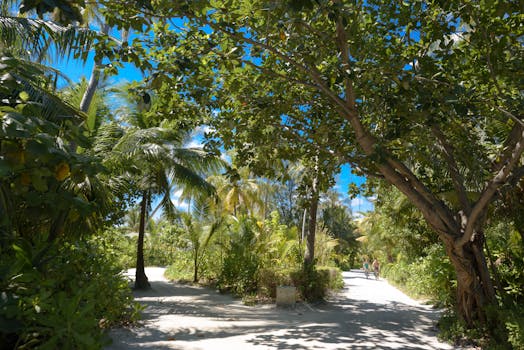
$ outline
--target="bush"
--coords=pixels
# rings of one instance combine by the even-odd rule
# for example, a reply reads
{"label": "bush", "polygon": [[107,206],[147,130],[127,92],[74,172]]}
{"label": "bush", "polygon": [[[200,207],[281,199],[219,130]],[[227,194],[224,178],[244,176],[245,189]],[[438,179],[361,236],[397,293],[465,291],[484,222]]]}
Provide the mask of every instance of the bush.
{"label": "bush", "polygon": [[315,265],[309,265],[303,269],[297,270],[291,273],[291,278],[294,284],[298,289],[303,299],[310,301],[317,301],[325,299],[329,290],[339,289],[343,287],[343,281],[341,271],[340,269],[332,267],[315,267]]}
{"label": "bush", "polygon": [[247,294],[256,292],[257,288],[257,274],[260,264],[260,257],[256,254],[257,238],[255,231],[257,227],[255,220],[243,217],[239,222],[237,229],[231,232],[231,239],[229,249],[225,252],[225,256],[217,284],[220,290],[229,290],[233,293],[241,296]]}
{"label": "bush", "polygon": [[503,312],[504,322],[506,329],[508,333],[508,341],[512,346],[514,350],[524,350],[524,306],[520,306]]}
{"label": "bush", "polygon": [[290,274],[295,270],[287,269],[278,270],[276,269],[265,268],[259,270],[257,283],[258,285],[258,292],[259,296],[272,298],[272,299],[276,298],[276,290],[278,286],[289,285],[294,285]]}
{"label": "bush", "polygon": [[244,249],[248,247],[243,247],[233,244],[232,249],[225,259],[223,265],[221,273],[218,280],[218,285],[221,290],[229,290],[238,295],[242,295],[255,292],[257,289],[257,281],[256,274],[258,270],[258,257],[254,254],[250,254],[249,250]]}
{"label": "bush", "polygon": [[398,286],[411,296],[417,298],[429,298],[434,303],[441,306],[453,306],[455,295],[455,276],[453,268],[443,249],[440,245],[433,245],[425,250],[427,255],[419,258],[415,261],[409,264],[402,260],[396,263],[384,266],[381,273],[393,284]]}
{"label": "bush", "polygon": [[120,269],[101,249],[96,241],[79,241],[72,243],[66,243],[59,247],[45,243],[39,243],[33,246],[24,241],[18,241],[9,248],[3,251],[0,260],[0,290],[2,297],[0,301],[0,342],[9,348],[70,349],[99,349],[108,340],[105,334],[105,329],[116,324],[131,322],[138,317],[139,307],[134,303],[127,279],[121,274]]}
{"label": "bush", "polygon": [[91,240],[98,245],[98,247],[104,251],[104,255],[112,261],[115,266],[121,270],[125,270],[130,268],[134,268],[136,264],[136,237],[130,237],[120,229],[113,227],[99,233],[94,237]]}
{"label": "bush", "polygon": [[524,308],[520,306],[509,309],[501,309],[495,306],[487,309],[487,312],[490,326],[481,328],[469,329],[457,316],[452,310],[447,310],[441,318],[439,322],[440,333],[439,338],[462,346],[469,345],[475,345],[487,350],[524,350]]}
{"label": "bush", "polygon": [[167,267],[164,276],[170,280],[181,281],[193,281],[193,273],[191,256],[191,252],[187,251],[183,252],[179,251],[176,256],[173,263]]}

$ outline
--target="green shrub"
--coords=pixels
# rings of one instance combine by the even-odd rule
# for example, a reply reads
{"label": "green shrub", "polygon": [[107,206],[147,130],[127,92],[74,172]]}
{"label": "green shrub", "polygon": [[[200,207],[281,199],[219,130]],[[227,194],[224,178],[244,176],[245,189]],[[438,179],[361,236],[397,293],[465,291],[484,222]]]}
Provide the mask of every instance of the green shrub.
{"label": "green shrub", "polygon": [[249,218],[242,217],[231,233],[230,246],[226,251],[220,274],[218,278],[217,284],[220,290],[229,290],[233,293],[239,295],[243,295],[256,292],[257,288],[257,274],[260,264],[260,257],[256,254],[257,240],[257,236],[255,232],[257,225],[255,221]]}
{"label": "green shrub", "polygon": [[343,288],[344,284],[340,268],[320,266],[305,272],[302,268],[298,269],[260,269],[258,275],[258,295],[263,297],[276,298],[276,290],[277,286],[286,285],[291,285],[296,286],[302,299],[313,301],[321,300],[325,298],[329,290],[337,290]]}
{"label": "green shrub", "polygon": [[178,251],[173,263],[168,266],[164,274],[166,278],[170,280],[183,281],[193,281],[193,270],[192,265],[191,252],[187,251]]}
{"label": "green shrub", "polygon": [[340,268],[328,266],[318,266],[316,270],[320,272],[318,273],[324,273],[328,275],[328,289],[331,290],[339,290],[343,288],[344,287],[344,283],[342,275],[342,271]]}
{"label": "green shrub", "polygon": [[24,241],[19,241],[3,251],[0,260],[0,290],[2,297],[0,301],[0,343],[9,344],[7,348],[70,349],[98,349],[106,342],[105,329],[116,324],[131,322],[137,318],[139,309],[133,300],[127,279],[122,275],[118,266],[100,249],[95,241],[79,241],[72,243],[64,243],[59,247],[41,243],[32,246]]}
{"label": "green shrub", "polygon": [[504,323],[508,333],[508,341],[512,346],[514,350],[524,350],[524,307],[520,306],[504,312]]}
{"label": "green shrub", "polygon": [[329,290],[338,289],[343,288],[343,281],[341,271],[340,269],[332,267],[315,267],[315,265],[310,265],[303,269],[297,270],[291,273],[291,278],[294,284],[297,288],[302,298],[309,301],[317,301],[322,300],[326,297]]}
{"label": "green shrub", "polygon": [[393,284],[399,287],[414,298],[429,298],[434,303],[441,306],[453,306],[455,295],[455,276],[453,268],[442,247],[438,245],[432,245],[425,250],[427,255],[419,258],[412,263],[408,263],[402,260],[396,263],[385,265],[382,269],[382,274]]}
{"label": "green shrub", "polygon": [[100,232],[95,236],[91,238],[92,242],[97,244],[99,248],[104,251],[104,255],[112,261],[115,266],[121,270],[125,270],[130,268],[134,268],[136,264],[136,237],[132,237],[128,235],[120,229],[114,227]]}
{"label": "green shrub", "polygon": [[258,278],[257,282],[258,286],[258,295],[263,297],[276,298],[276,290],[278,286],[289,285],[293,284],[291,277],[291,273],[295,270],[287,269],[275,269],[265,268],[258,271]]}
{"label": "green shrub", "polygon": [[509,309],[501,309],[497,307],[491,307],[486,310],[488,317],[490,326],[470,329],[463,323],[451,309],[447,310],[443,315],[439,321],[439,327],[440,329],[439,338],[458,345],[475,345],[487,350],[524,350],[524,309],[520,306]]}
{"label": "green shrub", "polygon": [[242,295],[255,292],[257,289],[257,280],[256,276],[259,264],[258,257],[254,254],[250,254],[248,250],[234,243],[231,250],[225,259],[218,281],[218,285],[221,290],[229,290],[238,295]]}
{"label": "green shrub", "polygon": [[448,342],[458,345],[465,345],[470,343],[469,339],[475,338],[480,339],[480,334],[473,334],[474,331],[468,329],[464,322],[460,321],[455,313],[452,309],[448,309],[441,317],[438,323],[439,331],[438,337],[442,340]]}

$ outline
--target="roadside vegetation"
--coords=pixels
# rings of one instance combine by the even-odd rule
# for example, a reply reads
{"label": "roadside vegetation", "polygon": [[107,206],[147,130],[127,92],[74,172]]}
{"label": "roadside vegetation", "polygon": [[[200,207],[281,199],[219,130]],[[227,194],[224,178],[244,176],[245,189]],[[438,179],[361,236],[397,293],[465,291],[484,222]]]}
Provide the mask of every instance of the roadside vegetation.
{"label": "roadside vegetation", "polygon": [[[488,349],[524,349],[524,119],[522,115],[522,13],[518,1],[349,1],[341,0],[271,1],[223,0],[199,1],[63,0],[49,1],[5,0],[0,5],[0,349],[97,349],[107,342],[106,329],[135,322],[141,312],[121,271],[136,266],[132,287],[143,290],[150,287],[144,266],[166,265],[169,279],[211,284],[250,303],[274,299],[277,285],[296,285],[302,300],[319,300],[342,285],[340,271],[361,266],[363,258],[379,258],[384,276],[416,297],[425,298],[448,311],[440,322],[441,336],[454,342],[474,342]],[[72,82],[56,66],[68,60],[92,66],[90,76]],[[334,189],[337,174],[347,164],[366,184]],[[363,215],[351,212],[349,200],[364,197],[373,198],[374,210]],[[132,66],[141,72],[136,81],[119,81],[119,72]]]}
{"label": "roadside vegetation", "polygon": [[[362,253],[379,257],[382,262],[382,275],[412,297],[424,300],[440,308],[447,310],[439,323],[440,338],[458,344],[468,345],[475,344],[487,349],[524,349],[524,312],[523,303],[524,291],[523,287],[524,279],[524,245],[520,228],[516,223],[520,218],[512,218],[500,212],[493,213],[492,220],[486,228],[486,236],[491,238],[485,242],[488,264],[493,275],[498,297],[499,309],[489,309],[488,314],[496,329],[489,330],[481,327],[470,329],[458,318],[455,312],[457,280],[452,265],[443,248],[436,241],[422,218],[405,197],[392,187],[382,183],[377,186],[375,210],[359,222],[357,231],[363,235]],[[492,332],[492,337],[486,336]]]}

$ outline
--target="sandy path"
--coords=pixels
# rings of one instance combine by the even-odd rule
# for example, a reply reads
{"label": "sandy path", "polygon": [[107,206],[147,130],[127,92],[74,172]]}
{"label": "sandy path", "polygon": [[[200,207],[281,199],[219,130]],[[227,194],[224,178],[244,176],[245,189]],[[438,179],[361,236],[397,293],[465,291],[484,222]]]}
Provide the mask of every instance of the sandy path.
{"label": "sandy path", "polygon": [[143,349],[228,349],[312,349],[455,349],[451,346],[437,341],[433,324],[439,316],[435,311],[412,300],[382,280],[366,279],[360,271],[344,272],[345,289],[327,303],[316,307],[299,303],[295,309],[284,309],[269,305],[249,307],[228,295],[222,295],[210,289],[170,283],[163,276],[163,268],[148,268],[146,272],[152,285],[152,290],[134,293],[137,300],[146,306],[140,327],[113,330],[110,334],[114,342],[106,350]]}

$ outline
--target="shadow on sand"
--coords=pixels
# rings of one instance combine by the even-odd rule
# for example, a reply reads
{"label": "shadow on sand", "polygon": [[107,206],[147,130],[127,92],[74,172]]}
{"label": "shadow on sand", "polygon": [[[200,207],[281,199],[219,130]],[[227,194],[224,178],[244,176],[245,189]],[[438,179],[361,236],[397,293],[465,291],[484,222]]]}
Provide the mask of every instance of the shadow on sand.
{"label": "shadow on sand", "polygon": [[[227,295],[223,295],[211,289],[157,281],[153,281],[151,291],[135,291],[136,299],[146,307],[144,321],[145,327],[116,330],[125,333],[110,349],[204,349],[203,344],[219,340],[224,341],[234,337],[245,336],[244,344],[248,347],[252,346],[257,348],[310,350],[315,349],[363,349],[407,349],[420,350],[433,349],[435,330],[432,324],[438,316],[437,312],[426,308],[397,303],[376,304],[346,297],[347,289],[324,304],[313,306],[298,303],[295,309],[278,309],[271,305],[252,307],[243,305],[239,300]],[[210,319],[216,323],[217,327],[179,326],[167,329],[148,325],[148,320],[158,319],[163,317],[184,318],[202,318],[202,323]],[[365,278],[363,274],[354,273],[345,278],[346,286],[350,288],[355,279]]]}

